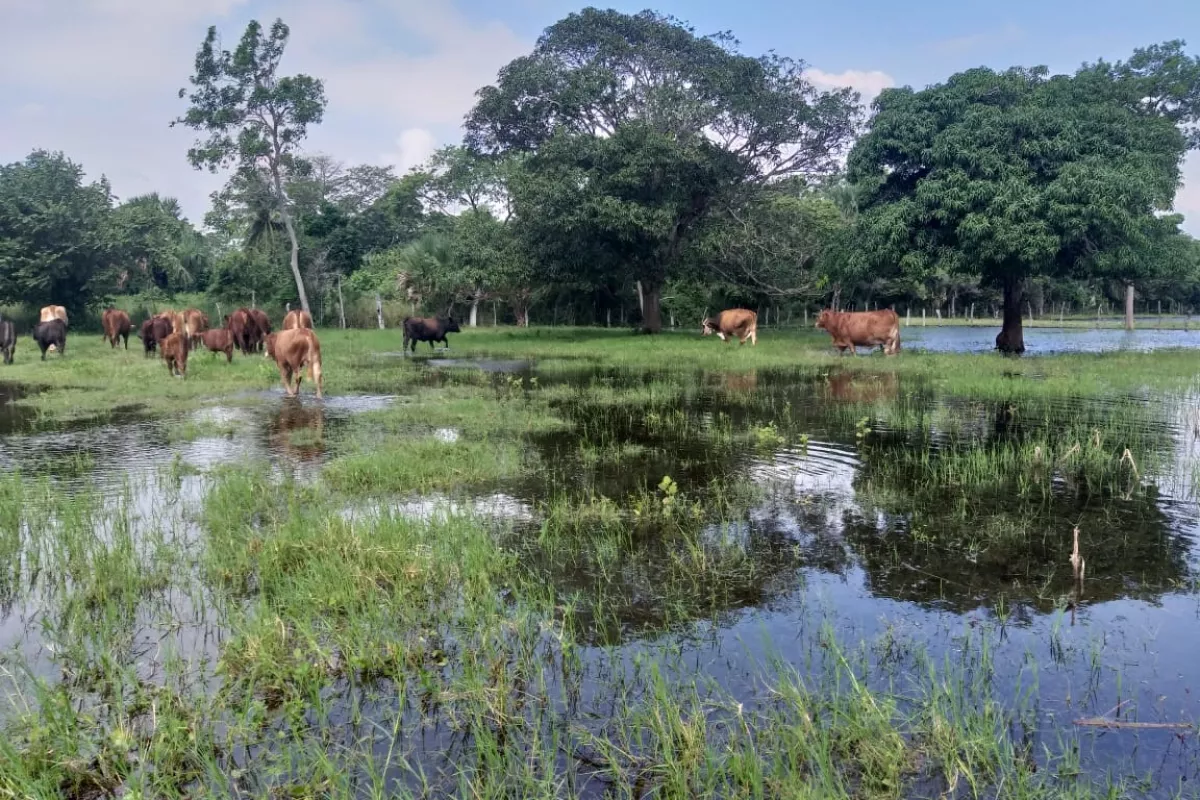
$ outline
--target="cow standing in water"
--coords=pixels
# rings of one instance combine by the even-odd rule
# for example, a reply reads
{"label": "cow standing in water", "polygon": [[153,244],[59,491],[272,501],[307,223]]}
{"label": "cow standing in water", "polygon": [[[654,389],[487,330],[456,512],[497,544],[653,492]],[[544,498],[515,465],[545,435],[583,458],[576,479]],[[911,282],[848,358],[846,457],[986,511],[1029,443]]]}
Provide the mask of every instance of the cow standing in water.
{"label": "cow standing in water", "polygon": [[110,343],[112,348],[116,348],[119,340],[123,340],[125,349],[128,350],[128,338],[132,325],[128,314],[122,310],[110,308],[103,313],[102,318],[103,336],[104,340]]}
{"label": "cow standing in water", "polygon": [[313,324],[311,316],[308,311],[298,310],[290,310],[285,316],[282,325],[282,330],[287,330],[297,328],[302,328],[313,329]]}
{"label": "cow standing in water", "polygon": [[729,341],[728,337],[736,336],[743,345],[748,338],[755,347],[757,340],[757,315],[754,311],[739,308],[722,311],[714,318],[706,318],[702,320],[702,335],[707,336],[715,333],[722,341]]}
{"label": "cow standing in water", "polygon": [[891,309],[862,312],[840,312],[826,309],[821,311],[817,318],[815,327],[827,331],[831,336],[833,345],[843,354],[848,347],[852,355],[856,355],[855,346],[880,347],[886,355],[896,355],[900,349],[899,316]]}
{"label": "cow standing in water", "polygon": [[[266,346],[274,351],[274,355],[286,393],[290,398],[298,395],[304,368],[308,369],[309,376],[316,386],[316,396],[319,400],[323,395],[323,382],[320,346],[317,337],[311,329],[295,328],[273,334],[272,344]],[[295,379],[295,388],[291,387],[293,375]]]}
{"label": "cow standing in water", "polygon": [[436,318],[422,318],[406,317],[403,321],[404,338],[402,349],[407,352],[411,341],[411,350],[414,354],[418,341],[428,341],[433,351],[435,342],[442,341],[448,350],[448,341],[445,335],[450,332],[460,332],[460,327],[452,317]]}

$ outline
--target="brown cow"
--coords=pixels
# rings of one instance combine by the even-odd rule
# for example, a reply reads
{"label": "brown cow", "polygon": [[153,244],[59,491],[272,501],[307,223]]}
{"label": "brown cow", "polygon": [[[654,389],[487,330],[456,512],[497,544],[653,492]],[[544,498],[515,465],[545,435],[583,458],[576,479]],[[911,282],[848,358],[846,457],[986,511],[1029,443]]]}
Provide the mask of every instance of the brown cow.
{"label": "brown cow", "polygon": [[155,317],[167,320],[170,324],[173,333],[181,333],[185,332],[185,324],[184,315],[180,312],[172,310],[168,310],[156,314]]}
{"label": "brown cow", "polygon": [[172,376],[177,374],[186,379],[186,370],[189,347],[188,338],[184,332],[172,332],[159,343],[162,356]]}
{"label": "brown cow", "polygon": [[194,308],[190,308],[183,311],[184,329],[190,340],[191,347],[196,347],[202,343],[202,334],[209,328],[209,320],[206,314],[199,310]]}
{"label": "brown cow", "polygon": [[226,328],[230,331],[235,345],[247,355],[256,350],[259,340],[258,324],[247,308],[239,308],[230,314],[226,322]]}
{"label": "brown cow", "polygon": [[714,318],[706,318],[702,320],[702,335],[706,336],[715,333],[724,341],[730,341],[726,337],[737,336],[740,344],[744,344],[747,339],[751,340],[752,346],[756,346],[757,338],[756,328],[757,324],[757,313],[746,309],[736,308],[722,311]]}
{"label": "brown cow", "polygon": [[200,335],[201,342],[214,354],[222,352],[226,354],[228,363],[232,362],[232,354],[234,347],[234,340],[230,331],[223,328],[204,330]]}
{"label": "brown cow", "polygon": [[[293,397],[298,395],[304,367],[308,368],[309,376],[316,386],[316,397],[321,399],[323,392],[323,378],[321,368],[321,358],[319,341],[312,329],[298,328],[279,332],[275,339],[273,347],[276,361],[286,393]],[[295,389],[291,387],[292,376],[295,376]]]}
{"label": "brown cow", "polygon": [[[48,305],[40,309],[39,323],[46,322],[56,319],[60,320],[64,323],[64,327],[69,325],[68,320],[67,313],[64,307],[60,305]],[[57,346],[53,343],[47,348],[52,352],[56,350]]]}
{"label": "brown cow", "polygon": [[277,333],[271,333],[264,338],[264,358],[273,359],[275,358],[275,352],[274,348],[275,342],[279,334]]}
{"label": "brown cow", "polygon": [[141,336],[144,348],[144,355],[148,357],[150,353],[155,351],[160,342],[171,334],[171,325],[169,320],[160,316],[155,316],[144,321],[141,327]]}
{"label": "brown cow", "polygon": [[128,350],[128,339],[132,326],[129,315],[122,310],[111,308],[104,312],[102,316],[103,338],[110,343],[112,348],[116,349],[119,339],[123,339],[125,349]]}
{"label": "brown cow", "polygon": [[285,316],[282,325],[282,329],[285,330],[296,328],[302,328],[313,329],[313,324],[311,316],[308,311],[300,310],[289,310]]}
{"label": "brown cow", "polygon": [[856,354],[855,346],[880,346],[886,355],[896,355],[900,349],[899,318],[895,311],[889,309],[861,312],[840,312],[827,309],[821,311],[816,320],[816,328],[825,330],[831,335],[834,346],[843,354],[848,347],[852,355]]}
{"label": "brown cow", "polygon": [[262,349],[265,337],[272,332],[272,327],[269,318],[261,309],[253,308],[248,311],[254,320],[258,331],[255,347],[258,349]]}

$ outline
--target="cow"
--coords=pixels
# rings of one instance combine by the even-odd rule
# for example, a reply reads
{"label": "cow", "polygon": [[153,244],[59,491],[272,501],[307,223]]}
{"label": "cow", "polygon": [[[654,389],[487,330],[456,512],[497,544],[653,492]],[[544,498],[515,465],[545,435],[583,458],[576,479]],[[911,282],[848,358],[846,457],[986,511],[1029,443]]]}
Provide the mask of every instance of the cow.
{"label": "cow", "polygon": [[262,349],[265,337],[272,332],[272,327],[269,318],[261,309],[253,308],[248,312],[254,320],[258,331],[255,345],[255,349]]}
{"label": "cow", "polygon": [[[39,322],[48,322],[57,319],[62,321],[65,328],[68,324],[67,312],[63,306],[59,305],[48,305],[40,309]],[[48,349],[53,352],[57,346],[53,342]]]}
{"label": "cow", "polygon": [[200,335],[201,343],[214,354],[224,352],[227,358],[227,363],[231,363],[234,344],[233,337],[229,330],[221,328],[202,331]]}
{"label": "cow", "polygon": [[102,317],[103,337],[105,341],[109,342],[112,348],[116,348],[119,340],[123,340],[125,349],[128,350],[128,337],[132,327],[129,315],[123,310],[111,308],[103,313]]}
{"label": "cow", "polygon": [[11,321],[0,321],[0,351],[3,355],[3,360],[4,364],[12,364],[15,349],[16,339],[15,327]]}
{"label": "cow", "polygon": [[289,310],[285,316],[282,325],[282,329],[286,330],[294,328],[302,328],[313,329],[313,325],[311,316],[308,311],[300,310]]}
{"label": "cow", "polygon": [[[316,386],[316,396],[319,400],[323,395],[323,379],[321,365],[320,345],[316,335],[311,329],[297,328],[279,332],[273,342],[274,356],[287,396],[294,397],[298,395],[304,367],[307,367],[310,378]],[[295,389],[291,385],[293,375],[295,379]]]}
{"label": "cow", "polygon": [[404,338],[402,350],[407,352],[411,341],[411,350],[414,354],[419,341],[428,341],[432,351],[434,348],[434,343],[440,341],[448,348],[448,341],[445,335],[450,332],[460,332],[460,327],[452,317],[426,318],[406,317],[403,321]]}
{"label": "cow", "polygon": [[815,327],[826,331],[830,334],[833,344],[842,355],[848,347],[852,355],[856,355],[855,345],[871,347],[880,346],[886,355],[896,355],[900,349],[899,318],[895,311],[890,309],[861,312],[839,312],[824,308],[818,316]]}
{"label": "cow", "polygon": [[747,309],[735,308],[722,311],[715,317],[708,317],[702,320],[701,329],[702,335],[707,336],[714,333],[723,341],[730,341],[727,337],[738,336],[740,346],[748,339],[752,342],[752,346],[756,346],[757,338],[757,313]]}
{"label": "cow", "polygon": [[140,331],[144,349],[144,355],[148,357],[151,353],[155,351],[162,340],[172,333],[170,320],[162,316],[154,316],[143,322]]}
{"label": "cow", "polygon": [[270,333],[264,339],[264,358],[273,359],[275,358],[275,352],[274,348],[275,342],[279,334],[277,333]]}
{"label": "cow", "polygon": [[230,332],[235,345],[247,355],[256,350],[259,340],[259,331],[258,324],[250,313],[249,309],[239,308],[230,314],[226,322],[226,327]]}
{"label": "cow", "polygon": [[196,347],[202,343],[202,334],[209,328],[209,320],[206,314],[199,310],[194,308],[189,308],[183,312],[184,326],[185,333],[189,337],[191,346]]}
{"label": "cow", "polygon": [[159,342],[162,357],[172,376],[178,375],[186,380],[186,372],[189,347],[189,339],[185,332],[177,331],[171,333]]}
{"label": "cow", "polygon": [[38,345],[41,351],[41,360],[45,361],[47,350],[57,349],[61,356],[65,355],[66,325],[61,319],[55,318],[48,321],[41,322],[33,329],[32,337]]}

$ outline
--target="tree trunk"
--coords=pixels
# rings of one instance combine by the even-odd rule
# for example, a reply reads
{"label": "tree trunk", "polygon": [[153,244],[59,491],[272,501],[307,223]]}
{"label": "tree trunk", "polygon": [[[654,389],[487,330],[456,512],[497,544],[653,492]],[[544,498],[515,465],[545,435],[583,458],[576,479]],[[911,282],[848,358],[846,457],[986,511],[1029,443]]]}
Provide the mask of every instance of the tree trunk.
{"label": "tree trunk", "polygon": [[282,186],[282,181],[276,169],[273,174],[280,213],[290,244],[290,264],[303,311],[311,315],[309,304],[299,265],[299,244],[292,218],[287,206],[287,199]]}
{"label": "tree trunk", "polygon": [[385,324],[383,314],[381,295],[376,294],[375,299],[376,303],[377,319],[378,328],[382,330],[385,328]]}
{"label": "tree trunk", "polygon": [[1002,354],[1021,355],[1025,350],[1023,339],[1023,323],[1020,309],[1023,292],[1022,280],[1014,278],[1010,278],[1005,281],[1003,288],[1003,316],[1002,329],[996,338],[996,347]]}
{"label": "tree trunk", "polygon": [[638,295],[639,311],[645,316],[645,302],[643,286],[642,282],[640,280],[636,282],[636,286]]}
{"label": "tree trunk", "polygon": [[1125,283],[1125,318],[1124,323],[1126,331],[1134,331],[1134,311],[1135,291],[1133,283]]}
{"label": "tree trunk", "polygon": [[657,284],[641,284],[643,304],[642,310],[643,324],[643,331],[650,333],[659,333],[662,329],[661,300],[662,287]]}
{"label": "tree trunk", "polygon": [[339,308],[340,326],[343,331],[346,327],[346,323],[344,307],[344,301],[342,291],[342,285],[341,276],[339,273],[337,281],[338,300]]}
{"label": "tree trunk", "polygon": [[472,299],[469,318],[469,327],[476,328],[477,326],[479,298],[476,294]]}

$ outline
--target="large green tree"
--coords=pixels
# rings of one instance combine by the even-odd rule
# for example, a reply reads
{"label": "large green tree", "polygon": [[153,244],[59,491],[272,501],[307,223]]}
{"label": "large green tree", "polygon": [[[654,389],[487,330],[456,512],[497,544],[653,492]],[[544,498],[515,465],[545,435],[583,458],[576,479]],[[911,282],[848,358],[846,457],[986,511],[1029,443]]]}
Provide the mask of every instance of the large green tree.
{"label": "large green tree", "polygon": [[587,8],[547,28],[531,53],[503,67],[496,85],[483,88],[467,122],[467,146],[484,153],[532,153],[513,198],[518,226],[551,280],[576,281],[581,270],[627,273],[642,287],[644,328],[653,332],[661,328],[660,298],[665,280],[679,269],[687,242],[713,217],[740,203],[745,192],[786,176],[830,174],[854,133],[858,113],[852,91],[819,92],[804,78],[802,63],[773,55],[756,58],[741,55],[731,34],[700,36],[676,20],[647,11],[632,15]]}
{"label": "large green tree", "polygon": [[[1188,145],[1197,141],[1188,128],[1196,121],[1200,61],[1183,56],[1179,42],[1154,49],[1138,51],[1128,63],[1087,65],[1072,76],[1050,76],[1046,68],[967,71],[919,92],[908,88],[885,90],[876,101],[869,131],[856,144],[849,159],[850,176],[859,186],[858,254],[866,269],[884,273],[897,271],[919,280],[932,274],[975,275],[1003,292],[1003,325],[995,344],[1002,353],[1024,352],[1021,310],[1025,282],[1033,276],[1070,277],[1119,273],[1125,281],[1135,280],[1155,263],[1150,251],[1167,236],[1177,235],[1174,219],[1158,216],[1171,207]],[[1160,95],[1146,99],[1151,88]]]}
{"label": "large green tree", "polygon": [[204,284],[211,261],[211,251],[203,236],[183,217],[177,199],[152,193],[133,197],[116,207],[112,214],[112,230],[122,268],[117,280],[117,288],[124,292],[135,292],[154,287],[170,292]]}
{"label": "large green tree", "polygon": [[245,179],[255,175],[269,190],[273,205],[290,243],[290,266],[303,310],[310,311],[299,263],[300,245],[287,186],[291,176],[307,172],[298,152],[309,126],[321,122],[326,102],[322,81],[306,75],[279,76],[279,66],[289,38],[289,28],[278,18],[268,32],[256,21],[250,21],[235,51],[220,50],[216,26],[211,27],[196,56],[191,91],[181,89],[179,95],[191,103],[186,113],[171,124],[183,124],[202,133],[202,137],[188,153],[188,159],[196,169],[232,167]]}
{"label": "large green tree", "polygon": [[85,184],[83,168],[59,153],[36,150],[23,161],[0,166],[0,300],[36,307],[50,303],[63,305],[73,317],[114,288],[114,264],[118,254],[114,239],[110,188],[105,180]]}

